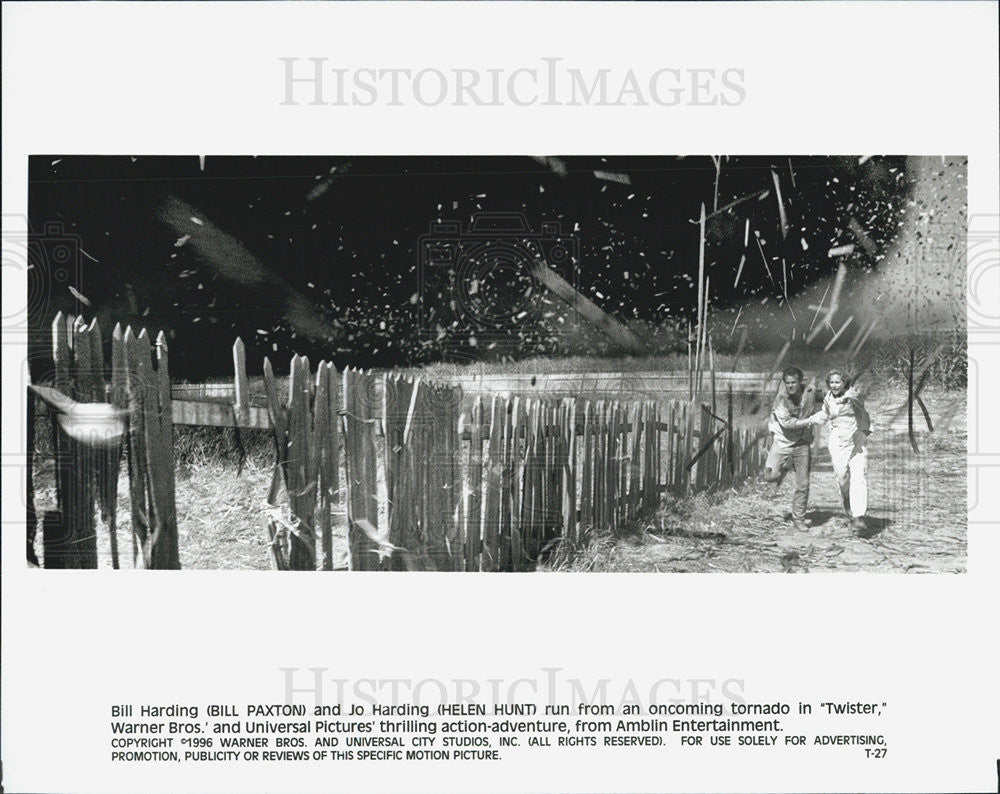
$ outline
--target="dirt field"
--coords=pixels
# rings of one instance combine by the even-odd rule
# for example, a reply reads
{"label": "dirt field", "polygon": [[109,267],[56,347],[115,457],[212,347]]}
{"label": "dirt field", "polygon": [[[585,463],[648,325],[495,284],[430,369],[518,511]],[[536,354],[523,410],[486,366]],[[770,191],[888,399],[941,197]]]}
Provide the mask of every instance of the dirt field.
{"label": "dirt field", "polygon": [[[810,571],[963,572],[966,567],[966,415],[964,391],[929,390],[924,396],[935,423],[935,433],[919,433],[920,456],[913,454],[906,435],[905,390],[895,389],[868,400],[876,426],[869,447],[869,531],[861,538],[844,521],[828,453],[820,442],[815,447],[808,517],[813,525],[807,532],[795,531],[788,519],[793,483],[788,476],[776,500],[766,499],[763,484],[750,482],[735,490],[668,501],[651,521],[620,541],[604,536],[555,570],[661,572],[803,572]],[[190,449],[190,431],[177,431],[177,506],[181,566],[186,569],[268,570],[269,562],[262,525],[273,457],[266,436],[242,439],[250,455],[238,475],[239,452],[230,431],[219,431],[219,441],[211,450]],[[118,531],[122,568],[132,568],[127,476],[123,470],[119,485]],[[39,513],[55,507],[52,459],[36,458],[36,505]],[[343,511],[335,516],[335,568],[346,564],[346,541]],[[103,524],[99,524],[99,567],[111,567],[110,544]],[[539,571],[553,570],[553,566],[541,565]],[[42,552],[40,536],[35,547]]]}

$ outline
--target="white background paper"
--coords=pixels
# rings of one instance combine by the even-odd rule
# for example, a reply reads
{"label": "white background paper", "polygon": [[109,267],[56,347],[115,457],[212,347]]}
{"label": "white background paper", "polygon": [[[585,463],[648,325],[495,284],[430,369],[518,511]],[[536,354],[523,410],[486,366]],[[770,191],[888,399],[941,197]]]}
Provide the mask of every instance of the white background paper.
{"label": "white background paper", "polygon": [[[1000,296],[996,253],[978,263],[983,284],[970,334],[970,479],[969,572],[964,575],[599,575],[412,576],[28,570],[23,561],[23,335],[5,325],[3,341],[3,767],[6,790],[84,791],[567,790],[995,790],[1000,741],[996,608],[1000,570],[1000,439],[989,417],[997,387]],[[997,6],[991,3],[540,3],[6,4],[3,9],[3,234],[26,209],[29,154],[533,154],[832,153],[969,154],[969,217],[995,231],[998,209]],[[326,667],[330,678],[538,679],[547,667],[583,681],[609,679],[612,693],[633,681],[640,692],[659,679],[739,679],[748,701],[853,699],[889,703],[880,725],[892,748],[884,760],[866,760],[861,750],[728,750],[523,752],[497,765],[110,765],[107,727],[112,703],[281,703],[286,667]],[[326,57],[342,67],[537,68],[545,56],[584,69],[743,68],[746,100],[736,107],[283,107],[283,57]],[[4,261],[4,324],[24,307],[25,271]]]}

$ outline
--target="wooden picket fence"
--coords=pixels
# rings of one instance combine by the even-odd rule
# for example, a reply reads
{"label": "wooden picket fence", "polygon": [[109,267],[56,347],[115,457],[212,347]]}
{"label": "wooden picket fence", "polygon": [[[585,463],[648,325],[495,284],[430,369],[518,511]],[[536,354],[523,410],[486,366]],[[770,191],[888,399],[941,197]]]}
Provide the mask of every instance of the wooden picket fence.
{"label": "wooden picket fence", "polygon": [[[42,517],[45,568],[97,568],[96,505],[109,531],[113,567],[120,567],[116,521],[118,480],[123,450],[127,448],[134,568],[179,569],[173,454],[173,433],[167,345],[162,332],[152,345],[145,328],[137,334],[116,324],[112,334],[110,383],[106,382],[102,334],[96,319],[88,324],[81,318],[58,313],[52,327],[54,370],[52,387],[38,385],[31,387],[51,409],[55,461],[57,509]],[[59,413],[74,414],[73,403],[108,403],[127,417],[129,433],[99,438],[70,436],[59,421]]]}
{"label": "wooden picket fence", "polygon": [[409,376],[381,375],[349,368],[338,376],[331,362],[321,361],[313,372],[306,357],[292,356],[287,398],[282,400],[270,360],[263,361],[267,409],[250,407],[244,349],[239,339],[233,347],[235,376],[231,402],[198,402],[172,399],[166,338],[115,326],[111,347],[110,383],[106,383],[99,325],[59,314],[53,326],[54,393],[81,402],[108,402],[128,416],[124,444],[83,445],[55,427],[58,510],[43,520],[45,567],[97,567],[95,503],[109,527],[114,568],[119,566],[115,520],[117,481],[123,449],[127,454],[135,567],[179,568],[173,451],[173,423],[269,428],[274,436],[276,456],[264,525],[272,567],[279,570],[332,570],[345,565],[334,557],[334,516],[347,510],[347,568],[352,570],[519,571],[531,569],[556,542],[577,545],[602,532],[621,534],[654,514],[665,493],[681,496],[700,490],[729,486],[759,472],[765,447],[758,432],[734,427],[732,387],[725,417],[694,401],[626,401],[479,395],[464,413],[461,388]]}
{"label": "wooden picket fence", "polygon": [[[460,391],[401,376],[385,376],[384,400],[388,534],[390,549],[404,549],[389,566],[397,569],[463,571],[517,571],[529,569],[556,540],[577,544],[598,532],[620,533],[657,510],[664,490],[680,495],[693,489],[734,484],[759,470],[764,456],[756,434],[750,429],[732,429],[732,417],[723,421],[702,407],[698,431],[690,403],[670,403],[665,418],[656,402],[525,399],[495,395],[489,401],[477,397],[467,427],[460,426]],[[374,470],[366,467],[367,481],[348,481],[367,495],[378,493]],[[373,393],[373,375],[354,374],[354,379],[367,378],[364,388]],[[373,442],[376,429],[370,424],[357,428]],[[709,439],[700,456],[695,445],[698,439]]]}
{"label": "wooden picket fence", "polygon": [[277,570],[313,570],[317,568],[316,538],[318,529],[322,544],[322,569],[333,570],[332,523],[331,511],[334,501],[339,500],[339,477],[337,421],[338,409],[335,371],[331,363],[320,361],[312,381],[307,357],[294,356],[291,363],[288,398],[285,406],[280,403],[275,379],[270,361],[264,360],[264,376],[269,412],[276,445],[276,462],[267,504],[277,508],[282,486],[287,494],[291,522],[283,522],[274,511],[264,519],[272,565]]}

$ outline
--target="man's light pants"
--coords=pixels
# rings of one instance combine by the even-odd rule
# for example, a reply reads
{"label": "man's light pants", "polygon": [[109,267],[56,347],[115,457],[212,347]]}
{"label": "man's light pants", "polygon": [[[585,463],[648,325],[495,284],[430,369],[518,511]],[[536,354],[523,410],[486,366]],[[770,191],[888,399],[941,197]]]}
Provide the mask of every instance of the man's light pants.
{"label": "man's light pants", "polygon": [[867,451],[863,444],[855,444],[852,440],[845,443],[835,443],[831,438],[830,451],[834,471],[841,493],[845,510],[855,518],[864,517],[867,511],[868,501],[868,493],[866,477]]}

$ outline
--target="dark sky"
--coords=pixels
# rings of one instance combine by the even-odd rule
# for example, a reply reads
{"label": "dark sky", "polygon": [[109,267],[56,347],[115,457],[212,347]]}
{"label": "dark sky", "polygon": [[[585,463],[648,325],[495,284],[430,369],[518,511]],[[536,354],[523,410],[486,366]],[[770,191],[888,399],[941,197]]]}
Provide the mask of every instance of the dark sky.
{"label": "dark sky", "polygon": [[[215,157],[37,156],[30,161],[29,218],[36,236],[29,281],[33,356],[45,358],[47,329],[57,309],[98,317],[107,338],[116,321],[170,334],[172,375],[193,378],[230,373],[232,339],[243,336],[252,367],[269,352],[280,368],[293,350],[343,365],[390,366],[440,359],[448,345],[475,341],[482,356],[593,352],[593,339],[561,335],[558,310],[547,311],[551,299],[504,268],[448,287],[440,269],[429,274],[420,240],[436,221],[458,221],[461,232],[441,238],[467,240],[475,213],[522,213],[530,232],[496,237],[502,243],[517,238],[547,255],[560,245],[575,256],[555,268],[604,311],[647,332],[655,327],[663,350],[679,343],[668,330],[694,316],[699,243],[697,219],[702,201],[708,208],[706,259],[713,305],[725,306],[770,296],[778,305],[846,260],[852,268],[877,268],[879,260],[860,249],[845,260],[828,257],[829,248],[857,242],[846,223],[855,216],[881,251],[892,237],[908,188],[903,157],[722,157],[718,174],[712,157]],[[533,288],[538,310],[482,328],[473,312],[489,312],[487,291],[500,306],[527,306]],[[775,178],[786,215],[783,235]],[[493,351],[483,339],[508,338]],[[469,301],[453,306],[455,288]],[[738,285],[734,285],[741,257],[746,257]],[[91,302],[84,307],[70,287]]]}

